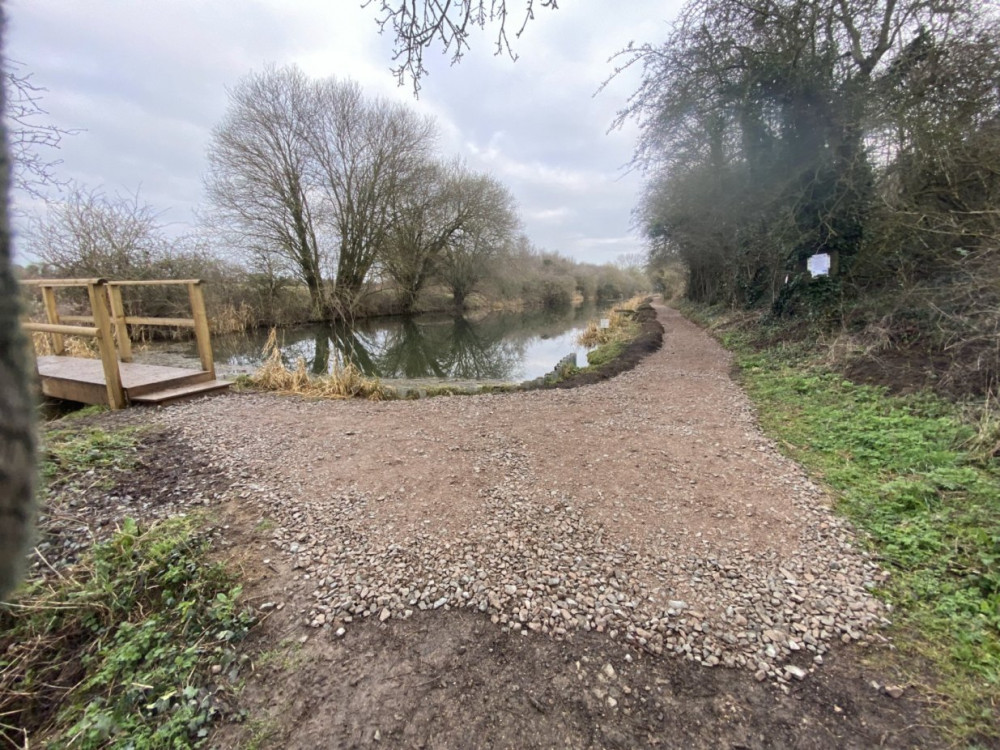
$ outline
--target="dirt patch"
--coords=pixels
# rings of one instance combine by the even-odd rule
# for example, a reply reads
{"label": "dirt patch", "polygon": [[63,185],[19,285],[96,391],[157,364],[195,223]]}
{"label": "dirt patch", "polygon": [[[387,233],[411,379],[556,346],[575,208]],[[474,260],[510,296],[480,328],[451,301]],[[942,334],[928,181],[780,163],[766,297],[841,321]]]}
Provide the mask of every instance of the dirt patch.
{"label": "dirt patch", "polygon": [[727,669],[709,669],[678,658],[649,657],[596,633],[576,633],[571,640],[556,641],[541,635],[504,633],[484,617],[461,612],[425,613],[406,622],[367,622],[339,638],[324,633],[302,641],[292,621],[277,614],[256,637],[257,666],[241,701],[254,708],[249,723],[225,726],[213,740],[219,748],[238,748],[257,741],[261,747],[580,748],[681,747],[690,748],[808,748],[935,747],[944,744],[922,725],[923,702],[912,690],[894,699],[881,690],[883,677],[861,666],[856,649],[846,649],[830,657],[822,672],[783,691],[775,685]]}
{"label": "dirt patch", "polygon": [[[822,670],[786,685],[757,680],[744,671],[701,666],[688,659],[650,655],[598,632],[576,632],[564,639],[502,630],[483,615],[458,611],[423,612],[406,621],[369,619],[338,635],[330,630],[308,631],[301,627],[287,587],[295,572],[285,559],[261,560],[255,549],[265,548],[266,531],[239,521],[247,514],[233,502],[225,512],[227,555],[244,570],[248,599],[263,615],[245,648],[253,662],[243,693],[230,716],[246,710],[247,720],[220,725],[210,745],[221,750],[249,747],[280,747],[289,749],[403,747],[426,748],[820,748],[929,748],[950,746],[926,722],[927,698],[917,688],[897,685],[892,668],[894,654],[887,645],[841,647],[828,654]],[[897,698],[886,689],[904,688]]]}
{"label": "dirt patch", "polygon": [[[34,575],[49,576],[60,566],[77,562],[82,551],[89,549],[94,543],[106,540],[127,517],[136,518],[148,522],[204,508],[223,496],[231,484],[229,477],[211,465],[205,454],[194,449],[178,430],[166,426],[143,430],[131,453],[128,470],[117,467],[80,474],[64,473],[57,482],[43,490],[35,549],[30,559]],[[65,423],[52,423],[52,427],[67,430],[92,426],[112,430],[145,425],[149,415],[137,410],[126,412],[93,414]]]}
{"label": "dirt patch", "polygon": [[996,386],[996,373],[979,365],[978,352],[962,351],[961,347],[949,352],[930,350],[924,348],[900,346],[894,349],[883,351],[876,355],[861,356],[839,365],[840,371],[854,383],[886,387],[892,394],[907,394],[930,390],[949,398],[957,399],[969,396],[981,396],[993,391]]}

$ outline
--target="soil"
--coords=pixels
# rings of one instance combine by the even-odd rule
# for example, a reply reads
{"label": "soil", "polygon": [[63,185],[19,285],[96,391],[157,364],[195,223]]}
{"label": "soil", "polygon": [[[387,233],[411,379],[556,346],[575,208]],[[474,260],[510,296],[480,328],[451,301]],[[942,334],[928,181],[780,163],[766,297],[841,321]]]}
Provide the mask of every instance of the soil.
{"label": "soil", "polygon": [[142,515],[138,500],[162,483],[184,491],[156,494],[151,513],[207,507],[221,531],[218,554],[241,569],[246,600],[262,617],[244,648],[254,664],[237,699],[248,719],[219,726],[210,747],[622,748],[627,747],[942,747],[949,744],[932,730],[923,688],[901,683],[886,625],[890,614],[869,592],[885,575],[863,552],[850,527],[831,513],[826,494],[759,432],[750,404],[728,375],[732,359],[712,339],[670,309],[655,307],[664,343],[629,372],[586,388],[392,402],[319,402],[257,394],[235,394],[100,420],[149,425],[137,470],[118,480],[113,503],[93,504],[96,530],[110,527],[109,515]]}
{"label": "soil", "polygon": [[980,397],[993,392],[996,388],[997,373],[990,369],[991,358],[970,346],[956,347],[950,351],[937,350],[915,346],[900,346],[899,348],[868,355],[860,355],[844,363],[840,368],[846,377],[857,383],[885,387],[890,393],[902,395],[930,390],[950,399]]}

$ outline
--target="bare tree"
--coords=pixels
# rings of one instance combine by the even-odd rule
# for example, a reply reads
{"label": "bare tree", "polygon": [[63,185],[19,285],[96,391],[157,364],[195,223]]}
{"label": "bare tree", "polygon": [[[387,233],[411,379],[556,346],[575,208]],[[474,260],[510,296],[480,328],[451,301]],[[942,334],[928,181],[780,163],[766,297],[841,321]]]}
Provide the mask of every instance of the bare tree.
{"label": "bare tree", "polygon": [[416,173],[416,183],[399,191],[394,200],[391,228],[380,256],[380,269],[397,284],[405,311],[412,310],[418,295],[437,273],[446,250],[462,231],[480,219],[476,212],[495,210],[490,206],[484,206],[481,201],[471,200],[465,194],[469,189],[471,173],[459,160],[447,164],[430,163],[420,172]]}
{"label": "bare tree", "polygon": [[446,186],[441,165],[430,162],[414,172],[414,184],[399,190],[393,199],[391,224],[380,254],[379,270],[395,282],[404,311],[412,311],[419,294],[433,275],[436,261],[455,228],[450,216],[446,211],[444,195]]}
{"label": "bare tree", "polygon": [[11,167],[11,183],[13,187],[35,197],[41,197],[45,187],[62,187],[67,183],[56,176],[56,169],[62,161],[45,156],[60,148],[64,136],[76,134],[77,130],[61,128],[50,123],[40,122],[39,118],[49,114],[40,104],[46,89],[33,83],[33,74],[21,72],[21,64],[7,59],[2,75],[7,104],[5,114],[7,124]]}
{"label": "bare tree", "polygon": [[[295,67],[248,75],[231,93],[231,105],[225,121],[216,129],[209,154],[210,170],[206,183],[214,211],[208,218],[227,231],[236,244],[259,259],[261,254],[274,255],[307,286],[316,315],[328,319],[350,315],[363,295],[371,268],[385,243],[392,216],[392,202],[401,190],[411,189],[434,144],[434,124],[401,105],[366,97],[357,83],[335,80],[311,81]],[[271,257],[265,265],[275,266]]]}
{"label": "bare tree", "polygon": [[152,265],[168,253],[169,244],[165,237],[154,208],[141,200],[139,195],[106,194],[99,190],[73,186],[63,200],[49,202],[43,215],[33,217],[27,234],[28,248],[46,268],[46,273],[62,277],[85,277],[144,278]]}
{"label": "bare tree", "polygon": [[360,300],[366,281],[380,251],[386,244],[393,216],[393,203],[401,191],[414,189],[418,178],[430,156],[435,137],[433,121],[417,115],[407,107],[381,99],[367,100],[358,84],[331,79],[315,83],[312,90],[311,109],[303,133],[310,153],[312,178],[322,194],[337,242],[336,275],[333,293],[334,303],[342,315],[351,312]]}
{"label": "bare tree", "polygon": [[438,277],[452,292],[455,308],[463,309],[469,296],[488,273],[492,261],[513,245],[519,226],[514,197],[504,185],[491,176],[464,171],[455,177],[449,200],[454,204],[453,211],[468,217],[444,246],[439,263]]}
{"label": "bare tree", "polygon": [[[205,185],[214,211],[209,218],[241,247],[278,257],[307,286],[315,316],[326,317],[328,297],[324,280],[325,260],[318,237],[314,204],[319,198],[316,185],[311,183],[310,152],[305,136],[310,127],[312,87],[302,72],[293,67],[278,69],[272,68],[246,76],[230,93],[230,106],[224,121],[215,129],[208,155],[210,165]],[[269,257],[267,265],[273,267],[273,259]]]}
{"label": "bare tree", "polygon": [[[401,86],[410,77],[416,93],[419,89],[419,80],[426,72],[423,62],[423,52],[437,42],[451,55],[453,63],[458,62],[468,48],[468,37],[471,30],[477,28],[483,29],[490,23],[499,23],[495,44],[497,54],[507,53],[516,60],[508,31],[508,10],[506,0],[459,0],[452,2],[397,0],[366,0],[364,7],[377,4],[378,12],[377,21],[381,30],[390,28],[395,39],[394,60],[397,64],[393,70]],[[523,17],[514,35],[518,38],[529,21],[533,19],[536,7],[554,10],[558,8],[558,0],[527,0]]]}

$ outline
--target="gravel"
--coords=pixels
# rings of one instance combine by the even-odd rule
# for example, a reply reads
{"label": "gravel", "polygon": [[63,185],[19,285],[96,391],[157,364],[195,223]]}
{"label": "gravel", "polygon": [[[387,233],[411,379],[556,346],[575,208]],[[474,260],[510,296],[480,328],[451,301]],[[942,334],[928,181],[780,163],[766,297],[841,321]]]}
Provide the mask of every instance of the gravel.
{"label": "gravel", "polygon": [[731,361],[715,342],[670,310],[658,311],[666,329],[664,349],[612,381],[579,389],[382,403],[318,402],[260,394],[232,394],[149,412],[149,419],[177,434],[232,484],[226,496],[236,500],[249,522],[269,524],[259,557],[279,560],[287,574],[287,606],[305,631],[340,637],[357,621],[407,619],[422,610],[478,611],[505,631],[571,638],[576,631],[597,631],[649,654],[670,654],[713,668],[745,668],[759,680],[798,681],[822,666],[822,655],[838,644],[865,640],[888,622],[886,607],[871,593],[887,576],[859,547],[850,525],[830,512],[826,495],[760,434],[750,404],[728,377]]}

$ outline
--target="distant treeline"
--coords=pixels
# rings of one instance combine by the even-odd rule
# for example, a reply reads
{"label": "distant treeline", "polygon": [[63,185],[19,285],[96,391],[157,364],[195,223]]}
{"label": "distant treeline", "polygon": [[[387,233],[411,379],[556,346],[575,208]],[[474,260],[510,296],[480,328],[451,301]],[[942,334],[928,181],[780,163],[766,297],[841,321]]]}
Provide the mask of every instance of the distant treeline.
{"label": "distant treeline", "polygon": [[[51,206],[35,254],[45,260],[20,269],[24,278],[78,278],[101,277],[114,279],[199,278],[207,282],[205,293],[213,329],[221,333],[261,326],[287,325],[323,319],[313,303],[309,288],[299,277],[276,268],[262,270],[225,256],[210,244],[191,237],[169,238],[157,221],[155,210],[135,197],[109,196],[98,192],[75,190],[60,203]],[[537,250],[523,236],[494,254],[479,268],[475,288],[457,304],[451,287],[431,277],[416,294],[401,286],[377,264],[370,270],[346,319],[409,312],[448,311],[464,308],[554,308],[581,301],[599,301],[626,298],[650,286],[642,268],[580,263],[556,253]],[[131,314],[185,317],[187,301],[184,289],[170,287],[125,287],[125,305]],[[62,290],[59,297],[68,303],[75,301],[73,290]]]}

